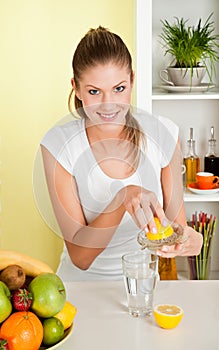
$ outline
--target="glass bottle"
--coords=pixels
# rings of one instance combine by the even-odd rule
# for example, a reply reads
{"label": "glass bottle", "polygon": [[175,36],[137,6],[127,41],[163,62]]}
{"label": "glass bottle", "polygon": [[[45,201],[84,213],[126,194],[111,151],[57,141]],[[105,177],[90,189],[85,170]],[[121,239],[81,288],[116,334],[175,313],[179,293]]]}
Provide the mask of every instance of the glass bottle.
{"label": "glass bottle", "polygon": [[187,140],[187,153],[185,157],[184,158],[184,163],[186,168],[185,177],[185,184],[186,188],[190,183],[195,183],[196,181],[196,173],[200,171],[200,158],[197,156],[195,148],[195,141],[193,138],[193,128],[190,128],[190,138],[191,139]]}
{"label": "glass bottle", "polygon": [[214,128],[212,125],[211,130],[211,137],[208,141],[208,151],[204,159],[204,171],[213,173],[214,175],[219,176],[219,156],[217,156],[216,151],[216,140],[214,137]]}

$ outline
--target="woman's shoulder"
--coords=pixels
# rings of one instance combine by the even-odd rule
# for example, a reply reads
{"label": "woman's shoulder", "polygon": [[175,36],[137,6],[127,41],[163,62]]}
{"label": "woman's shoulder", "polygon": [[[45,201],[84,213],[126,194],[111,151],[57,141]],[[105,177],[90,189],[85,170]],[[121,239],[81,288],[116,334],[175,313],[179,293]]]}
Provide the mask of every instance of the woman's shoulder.
{"label": "woman's shoulder", "polygon": [[155,146],[162,156],[161,166],[164,167],[169,163],[175,149],[179,136],[179,127],[170,119],[166,117],[160,116],[152,115],[148,113],[138,113],[136,118],[140,125],[144,134],[145,134],[146,138],[148,144]]}
{"label": "woman's shoulder", "polygon": [[62,141],[67,140],[70,138],[74,137],[84,131],[84,123],[82,119],[74,119],[70,116],[66,116],[46,132],[41,141],[41,144],[44,144],[48,142],[53,142],[53,141],[57,142],[58,140]]}
{"label": "woman's shoulder", "polygon": [[179,128],[177,124],[169,118],[160,115],[156,115],[145,112],[139,111],[138,112],[134,114],[135,119],[137,120],[143,132],[146,136],[155,140],[159,143],[163,140],[167,140],[168,136],[172,138],[176,141],[178,139],[179,133]]}
{"label": "woman's shoulder", "polygon": [[141,127],[146,134],[150,136],[159,134],[162,132],[166,133],[167,132],[171,133],[172,134],[178,133],[178,129],[179,129],[175,122],[174,122],[169,118],[159,115],[150,114],[150,113],[142,111],[137,111],[139,112],[133,114],[135,118],[139,123]]}
{"label": "woman's shoulder", "polygon": [[156,116],[156,117],[158,121],[159,124],[160,122],[160,126],[164,127],[170,132],[178,132],[179,128],[177,124],[172,120],[169,118],[159,115],[160,116]]}

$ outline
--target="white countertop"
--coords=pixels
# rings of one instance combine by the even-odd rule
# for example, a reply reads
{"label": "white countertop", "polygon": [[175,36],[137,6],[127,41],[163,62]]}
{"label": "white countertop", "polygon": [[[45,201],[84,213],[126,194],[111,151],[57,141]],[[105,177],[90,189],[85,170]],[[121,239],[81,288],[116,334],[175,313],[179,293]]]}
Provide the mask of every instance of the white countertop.
{"label": "white countertop", "polygon": [[129,315],[126,308],[126,296],[123,281],[109,282],[81,282],[65,283],[67,291],[67,297],[77,308],[77,314],[75,318],[73,331],[71,335],[60,348],[60,350],[162,350],[219,350],[219,280],[199,281],[194,281],[187,280],[183,281],[160,281],[157,286],[155,294],[155,303],[171,303],[180,305],[184,310],[185,314],[180,324],[175,328],[171,330],[165,330],[158,327],[155,323],[153,318],[135,318]]}

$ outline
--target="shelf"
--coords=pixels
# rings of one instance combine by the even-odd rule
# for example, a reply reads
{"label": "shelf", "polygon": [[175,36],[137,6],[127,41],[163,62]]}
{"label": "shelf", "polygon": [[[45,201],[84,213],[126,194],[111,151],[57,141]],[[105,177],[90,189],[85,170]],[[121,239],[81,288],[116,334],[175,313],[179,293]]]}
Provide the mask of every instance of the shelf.
{"label": "shelf", "polygon": [[209,195],[195,194],[191,193],[189,190],[185,190],[184,195],[184,201],[187,202],[219,202],[219,193]]}
{"label": "shelf", "polygon": [[217,88],[211,89],[211,91],[199,93],[195,92],[187,93],[182,93],[166,92],[161,88],[153,88],[152,93],[152,100],[201,100],[219,100],[219,88]]}

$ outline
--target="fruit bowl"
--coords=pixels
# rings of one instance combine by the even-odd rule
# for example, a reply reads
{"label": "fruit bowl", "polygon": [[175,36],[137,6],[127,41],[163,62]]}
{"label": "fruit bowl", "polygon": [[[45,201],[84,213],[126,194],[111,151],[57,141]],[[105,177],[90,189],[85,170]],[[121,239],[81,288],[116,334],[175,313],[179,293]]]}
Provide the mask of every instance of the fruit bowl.
{"label": "fruit bowl", "polygon": [[61,347],[70,336],[72,334],[73,328],[73,323],[69,328],[65,330],[64,337],[57,343],[48,347],[49,346],[41,346],[39,350],[45,350],[49,349],[50,350],[54,350],[60,348],[61,348]]}

